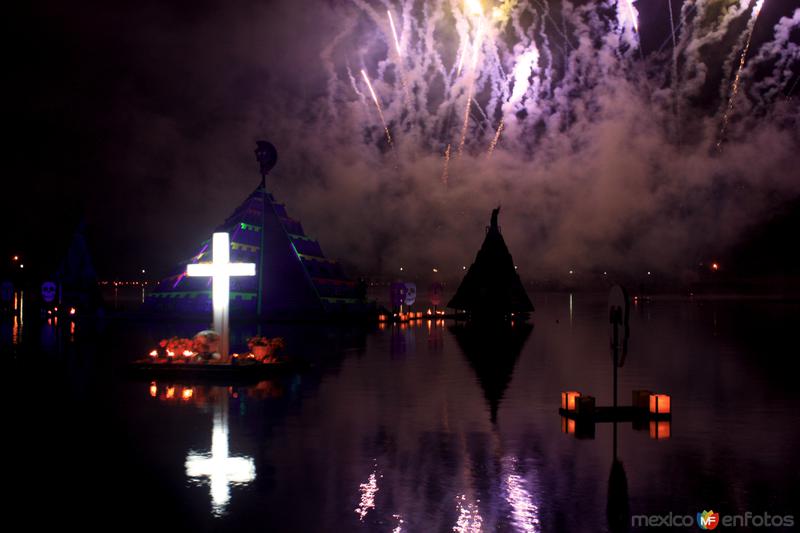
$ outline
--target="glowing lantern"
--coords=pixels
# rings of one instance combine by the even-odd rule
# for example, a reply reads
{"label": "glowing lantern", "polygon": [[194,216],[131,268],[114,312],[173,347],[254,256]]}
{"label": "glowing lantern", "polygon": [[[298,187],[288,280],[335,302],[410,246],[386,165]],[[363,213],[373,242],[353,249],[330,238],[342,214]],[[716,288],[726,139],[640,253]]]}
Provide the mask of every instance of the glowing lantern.
{"label": "glowing lantern", "polygon": [[379,322],[385,322],[387,319],[387,315],[383,314],[379,314],[378,317]]}
{"label": "glowing lantern", "polygon": [[561,408],[568,411],[575,411],[576,399],[581,396],[580,392],[574,391],[566,391],[561,393]]}
{"label": "glowing lantern", "polygon": [[650,394],[650,406],[649,410],[651,414],[670,414],[670,396],[663,394]]}
{"label": "glowing lantern", "polygon": [[670,421],[666,420],[667,421],[661,420],[662,421],[651,420],[649,424],[649,430],[650,438],[657,440],[664,440],[670,438]]}
{"label": "glowing lantern", "polygon": [[168,358],[173,358],[175,355],[176,354],[172,351],[168,349],[167,348],[166,353]]}
{"label": "glowing lantern", "polygon": [[74,316],[76,313],[76,309],[73,307],[72,306],[69,310],[69,314]]}
{"label": "glowing lantern", "polygon": [[182,390],[182,399],[184,400],[188,400],[192,398],[193,394],[193,389],[191,388],[187,388]]}
{"label": "glowing lantern", "polygon": [[154,398],[157,396],[157,386],[156,382],[151,382],[149,389],[150,396]]}
{"label": "glowing lantern", "polygon": [[154,358],[154,359],[158,357],[158,351],[154,349],[149,354],[150,357]]}
{"label": "glowing lantern", "polygon": [[171,399],[174,398],[175,394],[175,388],[173,385],[172,387],[168,387],[166,391],[166,397],[167,399]]}
{"label": "glowing lantern", "polygon": [[189,350],[184,350],[183,355],[184,357],[189,358],[193,357],[195,355],[194,352],[193,352]]}

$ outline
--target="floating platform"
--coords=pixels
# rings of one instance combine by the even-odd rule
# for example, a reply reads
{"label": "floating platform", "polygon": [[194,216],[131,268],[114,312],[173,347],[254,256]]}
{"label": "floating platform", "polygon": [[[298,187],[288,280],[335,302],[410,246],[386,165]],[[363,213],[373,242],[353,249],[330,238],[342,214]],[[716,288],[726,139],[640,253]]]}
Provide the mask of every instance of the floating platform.
{"label": "floating platform", "polygon": [[156,363],[149,361],[139,361],[132,363],[128,366],[128,372],[133,377],[171,379],[179,378],[184,379],[197,379],[205,381],[256,381],[267,378],[306,370],[311,366],[306,361],[288,361],[268,364],[258,363]]}
{"label": "floating platform", "polygon": [[438,311],[435,313],[418,312],[396,313],[382,313],[377,316],[378,323],[399,323],[422,322],[428,320],[440,320],[457,318],[459,315],[452,313],[446,313],[443,311]]}
{"label": "floating platform", "polygon": [[558,411],[561,416],[573,420],[584,422],[600,423],[609,422],[633,422],[653,420],[671,420],[671,413],[658,413],[650,412],[650,410],[633,406],[597,406],[592,409],[582,412],[560,408]]}

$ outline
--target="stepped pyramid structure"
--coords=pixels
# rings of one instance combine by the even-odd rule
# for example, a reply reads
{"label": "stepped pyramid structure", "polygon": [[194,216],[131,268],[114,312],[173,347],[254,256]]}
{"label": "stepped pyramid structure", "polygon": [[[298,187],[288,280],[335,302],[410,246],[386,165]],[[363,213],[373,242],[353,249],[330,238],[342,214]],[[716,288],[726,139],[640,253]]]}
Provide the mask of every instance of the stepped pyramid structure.
{"label": "stepped pyramid structure", "polygon": [[469,313],[472,318],[508,318],[512,313],[525,315],[535,310],[516,271],[512,257],[501,234],[498,219],[500,207],[492,211],[491,222],[482,246],[454,296],[448,303],[448,307]]}
{"label": "stepped pyramid structure", "polygon": [[[256,277],[230,277],[230,308],[232,316],[257,317],[268,319],[311,319],[340,314],[358,314],[371,311],[365,300],[365,287],[347,278],[338,262],[325,256],[318,242],[305,234],[301,223],[289,216],[284,205],[276,202],[274,198],[265,188],[265,178],[262,183],[214,232],[227,232],[230,236],[230,262],[256,263]],[[157,287],[146,299],[144,309],[182,315],[207,314],[211,312],[211,279],[186,276],[186,264],[211,261],[211,233],[201,244],[197,254],[181,262]],[[274,147],[260,140],[257,153],[262,164],[262,179],[277,159],[277,153],[271,154],[274,161],[265,165],[259,150],[264,150],[266,144],[274,153]],[[262,242],[265,250],[261,255]]]}

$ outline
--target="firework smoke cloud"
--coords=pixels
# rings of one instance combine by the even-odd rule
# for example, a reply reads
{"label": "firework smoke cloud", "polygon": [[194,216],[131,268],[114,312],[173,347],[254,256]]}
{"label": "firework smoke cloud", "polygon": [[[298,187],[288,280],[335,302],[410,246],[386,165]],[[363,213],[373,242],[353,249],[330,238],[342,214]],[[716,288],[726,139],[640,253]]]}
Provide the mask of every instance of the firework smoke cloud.
{"label": "firework smoke cloud", "polygon": [[[271,7],[269,17],[247,12],[249,22],[263,37],[260,48],[246,47],[269,75],[249,83],[248,106],[231,139],[242,145],[264,136],[277,144],[281,162],[270,178],[270,188],[323,244],[329,255],[345,258],[364,274],[397,274],[399,266],[429,272],[432,265],[457,275],[479,246],[491,207],[503,205],[502,230],[523,275],[533,279],[575,269],[678,274],[709,254],[736,245],[743,233],[800,193],[800,181],[784,169],[800,168],[798,101],[800,5],[776,0],[691,0],[666,2],[505,0],[351,1],[337,0],[297,9],[293,2]],[[216,216],[218,221],[247,191],[220,185]],[[245,163],[220,163],[220,172],[250,168]],[[239,19],[214,23],[241,26]]]}

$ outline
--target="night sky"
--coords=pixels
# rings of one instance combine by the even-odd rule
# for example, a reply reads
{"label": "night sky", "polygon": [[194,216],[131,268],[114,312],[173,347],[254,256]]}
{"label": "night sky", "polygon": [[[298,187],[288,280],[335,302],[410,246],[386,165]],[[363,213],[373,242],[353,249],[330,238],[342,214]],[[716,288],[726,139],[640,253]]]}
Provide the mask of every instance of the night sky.
{"label": "night sky", "polygon": [[[562,23],[558,1],[546,17],[522,13],[527,43],[510,29],[495,36],[499,59],[493,63],[488,45],[475,88],[475,99],[462,158],[453,157],[443,184],[443,155],[449,143],[455,155],[466,100],[461,82],[450,80],[451,105],[434,73],[438,59],[450,73],[460,51],[455,22],[446,17],[436,24],[437,52],[414,47],[399,75],[383,6],[353,2],[21,2],[7,8],[4,32],[6,158],[11,160],[4,173],[3,251],[40,255],[82,216],[86,220],[100,277],[131,277],[144,267],[156,277],[187,255],[259,184],[254,140],[267,138],[279,148],[279,162],[268,186],[330,256],[341,258],[353,270],[371,274],[394,272],[401,264],[423,269],[433,264],[455,272],[473,259],[492,208],[501,203],[504,235],[525,276],[549,275],[568,268],[677,273],[713,256],[746,257],[753,249],[769,258],[798,225],[799,166],[798,89],[788,99],[800,70],[800,1],[767,0],[756,27],[741,90],[721,156],[712,150],[726,99],[719,91],[733,76],[749,13],[726,20],[724,12],[706,10],[709,23],[693,26],[678,55],[680,103],[674,106],[670,78],[671,44],[658,51],[670,34],[666,8],[639,7],[642,53],[625,43],[634,35],[593,19],[614,17],[614,10],[573,11]],[[493,84],[502,71],[510,81],[519,59],[535,48],[539,58],[527,79],[536,95],[516,96],[507,88],[491,113]],[[390,146],[359,72],[363,68],[373,80],[395,141]],[[417,39],[409,20],[423,20],[421,8],[405,12],[396,6],[403,44]],[[506,128],[491,159],[485,152],[501,117]]]}

